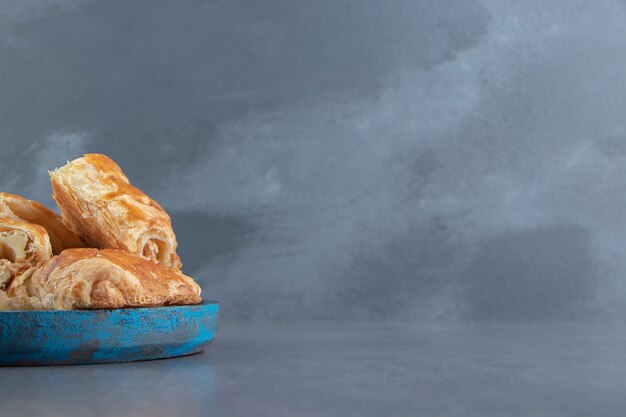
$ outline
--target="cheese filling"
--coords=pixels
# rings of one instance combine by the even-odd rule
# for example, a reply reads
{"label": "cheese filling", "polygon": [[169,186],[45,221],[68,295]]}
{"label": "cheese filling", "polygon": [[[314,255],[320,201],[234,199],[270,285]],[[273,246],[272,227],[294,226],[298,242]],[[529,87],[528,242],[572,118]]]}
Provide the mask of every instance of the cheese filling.
{"label": "cheese filling", "polygon": [[143,249],[142,254],[144,258],[157,262],[158,260],[158,254],[159,250],[157,242],[156,241],[151,239],[147,242],[146,243]]}
{"label": "cheese filling", "polygon": [[32,251],[31,245],[29,243],[29,238],[27,234],[18,230],[13,230],[6,232],[0,232],[0,259],[5,259],[13,263],[26,258],[31,255]]}

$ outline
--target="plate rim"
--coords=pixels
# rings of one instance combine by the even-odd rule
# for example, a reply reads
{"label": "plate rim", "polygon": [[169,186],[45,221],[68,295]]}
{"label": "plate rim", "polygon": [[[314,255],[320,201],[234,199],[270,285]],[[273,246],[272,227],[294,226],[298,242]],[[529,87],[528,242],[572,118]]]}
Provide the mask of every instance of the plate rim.
{"label": "plate rim", "polygon": [[112,309],[85,309],[63,310],[0,310],[0,315],[21,314],[91,314],[96,314],[111,313],[127,311],[163,310],[181,308],[196,308],[209,306],[213,306],[219,308],[219,302],[214,300],[202,299],[201,303],[195,304],[173,305],[169,305],[146,307],[128,307]]}

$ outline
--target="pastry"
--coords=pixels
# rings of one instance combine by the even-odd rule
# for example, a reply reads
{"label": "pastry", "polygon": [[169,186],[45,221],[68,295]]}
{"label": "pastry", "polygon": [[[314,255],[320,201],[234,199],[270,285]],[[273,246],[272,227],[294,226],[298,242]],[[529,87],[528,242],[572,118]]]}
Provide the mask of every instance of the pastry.
{"label": "pastry", "polygon": [[87,154],[82,157],[74,160],[50,173],[53,195],[61,210],[63,221],[86,242],[87,246],[103,249],[122,249],[148,260],[173,268],[181,268],[181,263],[176,251],[177,243],[168,214],[153,200],[131,184],[119,166],[107,156],[99,154]]}
{"label": "pastry", "polygon": [[200,288],[193,279],[183,274],[180,270],[168,268],[121,250],[105,249],[78,248],[66,250],[37,267],[31,269],[14,279],[8,289],[5,301],[10,309],[47,309],[59,310],[82,309],[100,309],[188,304],[201,303]]}
{"label": "pastry", "polygon": [[4,290],[16,276],[28,269],[50,259],[52,255],[52,251],[50,241],[46,230],[42,227],[36,224],[0,219],[0,290]]}
{"label": "pastry", "polygon": [[41,204],[37,202],[29,200],[17,195],[0,192],[0,218],[16,221],[33,223],[43,227],[47,231],[52,249],[53,254],[58,254],[66,248],[84,247],[84,244],[80,238],[63,224],[59,216]]}

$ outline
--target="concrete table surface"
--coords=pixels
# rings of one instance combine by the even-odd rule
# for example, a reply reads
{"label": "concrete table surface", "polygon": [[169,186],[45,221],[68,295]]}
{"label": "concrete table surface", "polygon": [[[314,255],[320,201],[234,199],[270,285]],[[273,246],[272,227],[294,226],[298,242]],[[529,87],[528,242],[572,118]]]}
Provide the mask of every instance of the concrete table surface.
{"label": "concrete table surface", "polygon": [[29,416],[151,416],[333,416],[623,416],[626,412],[626,326],[617,324],[425,323],[305,323],[223,322],[216,342],[204,353],[183,358],[126,364],[54,367],[0,368],[0,416]]}

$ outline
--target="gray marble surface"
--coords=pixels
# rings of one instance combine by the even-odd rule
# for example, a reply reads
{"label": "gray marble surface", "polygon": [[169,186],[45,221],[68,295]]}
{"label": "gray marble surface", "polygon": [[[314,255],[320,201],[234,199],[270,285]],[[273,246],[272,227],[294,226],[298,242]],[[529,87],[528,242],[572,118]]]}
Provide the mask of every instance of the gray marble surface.
{"label": "gray marble surface", "polygon": [[138,363],[110,365],[0,369],[0,415],[14,417],[43,415],[47,417],[100,416],[249,416],[527,416],[623,416],[626,406],[626,326],[609,324],[433,323],[299,323],[225,322],[216,341],[206,353],[184,358]]}

